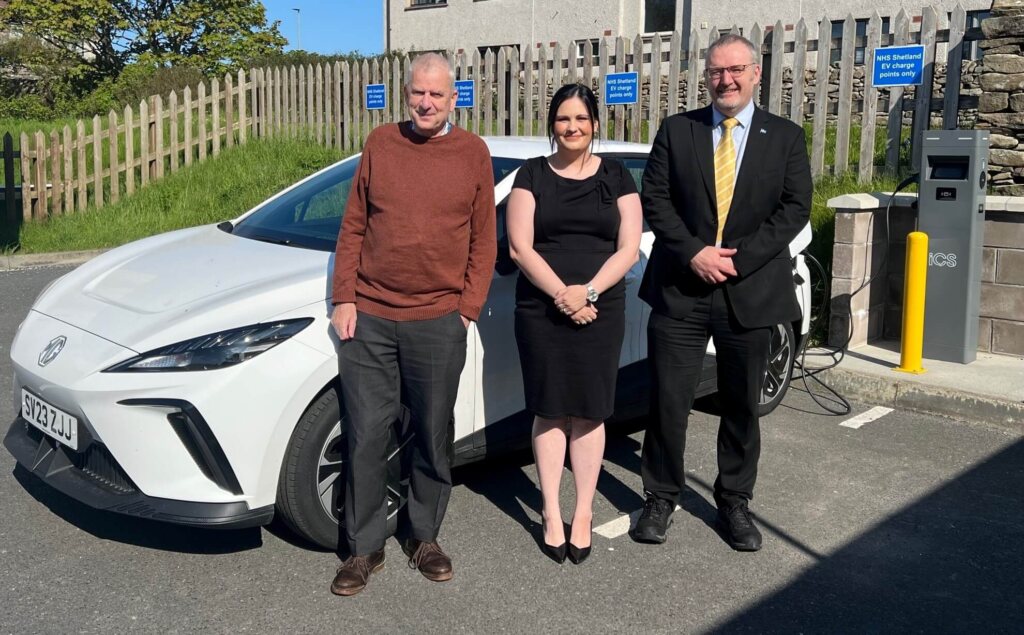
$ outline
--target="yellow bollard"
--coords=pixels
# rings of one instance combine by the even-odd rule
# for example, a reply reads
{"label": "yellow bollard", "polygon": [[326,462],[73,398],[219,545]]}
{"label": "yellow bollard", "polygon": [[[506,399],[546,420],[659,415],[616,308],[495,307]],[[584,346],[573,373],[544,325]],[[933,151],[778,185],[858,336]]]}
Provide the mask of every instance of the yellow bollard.
{"label": "yellow bollard", "polygon": [[907,239],[902,329],[900,366],[894,370],[907,373],[920,374],[925,372],[922,363],[926,284],[928,261],[928,237],[926,233],[914,231],[908,234]]}

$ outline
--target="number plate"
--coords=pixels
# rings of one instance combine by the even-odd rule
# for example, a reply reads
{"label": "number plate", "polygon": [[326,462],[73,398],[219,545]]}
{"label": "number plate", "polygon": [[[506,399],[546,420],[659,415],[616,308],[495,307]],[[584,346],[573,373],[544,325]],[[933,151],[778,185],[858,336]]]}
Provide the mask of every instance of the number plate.
{"label": "number plate", "polygon": [[43,401],[27,390],[22,389],[22,397],[21,410],[23,418],[49,436],[75,450],[78,450],[78,423],[75,417]]}

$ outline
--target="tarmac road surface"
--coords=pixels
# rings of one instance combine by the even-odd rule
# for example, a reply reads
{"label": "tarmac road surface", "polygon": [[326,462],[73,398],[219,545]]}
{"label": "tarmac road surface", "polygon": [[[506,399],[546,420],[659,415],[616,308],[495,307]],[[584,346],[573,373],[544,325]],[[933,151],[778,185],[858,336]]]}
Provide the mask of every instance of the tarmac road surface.
{"label": "tarmac road surface", "polygon": [[[1020,632],[1024,605],[1024,438],[1011,430],[899,411],[885,413],[857,403],[847,417],[828,416],[795,384],[782,407],[763,421],[763,456],[753,509],[766,539],[762,552],[734,553],[712,529],[715,514],[709,489],[716,473],[714,403],[704,402],[692,418],[687,455],[690,484],[664,546],[636,545],[624,534],[627,515],[641,507],[639,463],[643,421],[610,434],[595,510],[594,554],[581,566],[554,564],[538,551],[540,498],[529,454],[520,453],[459,469],[440,543],[453,557],[457,573],[451,583],[431,583],[407,567],[398,544],[388,542],[386,568],[355,598],[337,598],[328,591],[338,557],[298,543],[280,527],[224,532],[187,529],[96,512],[44,487],[0,449],[0,633],[208,632],[698,632]],[[49,267],[0,273],[0,385],[11,386],[9,347],[16,327],[40,289],[68,267]],[[6,391],[0,402],[0,421],[5,433],[16,406]],[[571,478],[567,470],[562,505],[568,516],[572,503]]]}

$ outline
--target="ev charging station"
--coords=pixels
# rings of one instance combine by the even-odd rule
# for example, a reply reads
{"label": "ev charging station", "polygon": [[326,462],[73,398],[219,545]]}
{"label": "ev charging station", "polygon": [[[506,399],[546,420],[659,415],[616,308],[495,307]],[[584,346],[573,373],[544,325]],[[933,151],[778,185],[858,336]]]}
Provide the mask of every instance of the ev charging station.
{"label": "ev charging station", "polygon": [[919,173],[918,228],[928,236],[928,258],[923,345],[924,358],[967,364],[976,360],[977,350],[989,136],[987,130],[926,130],[923,134],[921,161]]}

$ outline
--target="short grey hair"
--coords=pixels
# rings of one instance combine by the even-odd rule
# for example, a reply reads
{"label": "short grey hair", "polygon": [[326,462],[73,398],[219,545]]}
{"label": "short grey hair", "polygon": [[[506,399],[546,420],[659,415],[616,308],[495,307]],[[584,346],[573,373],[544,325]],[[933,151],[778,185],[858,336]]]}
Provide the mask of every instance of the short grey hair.
{"label": "short grey hair", "polygon": [[750,40],[740,35],[729,33],[723,35],[710,44],[706,51],[704,61],[708,67],[710,58],[714,50],[721,47],[733,44],[742,44],[747,47],[751,55],[752,63],[759,63],[758,56],[758,49]]}
{"label": "short grey hair", "polygon": [[410,65],[409,73],[405,80],[404,87],[407,91],[412,80],[413,75],[419,71],[425,71],[429,69],[441,69],[447,72],[450,79],[450,86],[453,90],[455,86],[455,71],[446,57],[436,52],[428,52],[416,56],[412,61]]}

